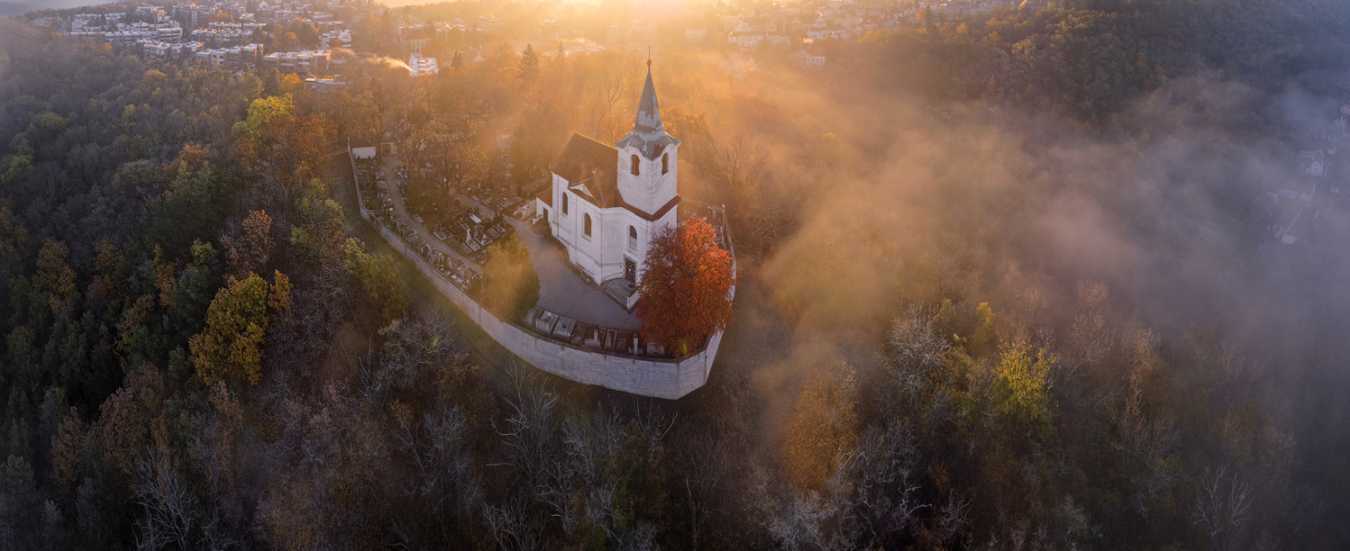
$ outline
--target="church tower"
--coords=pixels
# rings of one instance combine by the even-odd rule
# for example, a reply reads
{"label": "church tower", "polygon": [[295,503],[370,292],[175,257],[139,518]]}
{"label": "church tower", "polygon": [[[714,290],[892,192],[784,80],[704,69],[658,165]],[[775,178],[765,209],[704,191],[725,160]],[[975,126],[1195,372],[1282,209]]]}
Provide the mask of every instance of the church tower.
{"label": "church tower", "polygon": [[668,207],[673,208],[678,195],[677,182],[678,150],[680,141],[665,131],[652,75],[652,61],[648,59],[646,79],[636,115],[633,129],[615,144],[619,152],[617,178],[619,192],[624,202],[649,216],[656,216]]}

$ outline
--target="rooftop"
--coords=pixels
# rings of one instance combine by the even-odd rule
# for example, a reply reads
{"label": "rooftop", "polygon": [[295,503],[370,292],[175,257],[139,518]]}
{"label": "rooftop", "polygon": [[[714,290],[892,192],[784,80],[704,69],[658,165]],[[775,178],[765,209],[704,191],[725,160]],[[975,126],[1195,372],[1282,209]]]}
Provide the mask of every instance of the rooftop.
{"label": "rooftop", "polygon": [[573,184],[583,184],[596,205],[602,208],[617,206],[621,201],[617,185],[617,174],[618,152],[616,148],[580,134],[574,134],[550,167],[551,171]]}

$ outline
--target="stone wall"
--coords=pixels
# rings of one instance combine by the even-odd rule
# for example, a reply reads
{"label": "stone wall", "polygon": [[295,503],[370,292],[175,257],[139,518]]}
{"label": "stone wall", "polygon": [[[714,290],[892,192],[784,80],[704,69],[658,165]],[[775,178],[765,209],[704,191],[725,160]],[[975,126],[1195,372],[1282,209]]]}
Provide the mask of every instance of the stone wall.
{"label": "stone wall", "polygon": [[593,385],[638,395],[668,399],[678,399],[703,386],[706,382],[722,340],[722,332],[715,334],[702,351],[680,360],[630,357],[589,350],[544,337],[518,325],[501,320],[477,303],[467,294],[442,277],[431,264],[408,248],[397,235],[373,218],[361,199],[359,185],[356,190],[360,215],[376,229],[388,245],[413,264],[433,285],[501,346],[533,367],[578,383]]}

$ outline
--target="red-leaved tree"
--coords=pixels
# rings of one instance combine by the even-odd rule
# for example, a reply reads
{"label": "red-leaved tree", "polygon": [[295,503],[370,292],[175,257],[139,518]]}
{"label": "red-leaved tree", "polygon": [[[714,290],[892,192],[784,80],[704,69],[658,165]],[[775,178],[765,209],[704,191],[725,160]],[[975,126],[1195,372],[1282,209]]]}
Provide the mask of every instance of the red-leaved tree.
{"label": "red-leaved tree", "polygon": [[666,231],[654,239],[645,261],[645,273],[639,287],[641,299],[636,308],[636,314],[642,321],[641,332],[644,338],[663,343],[672,351],[682,355],[687,354],[691,347],[699,345],[714,332],[725,327],[731,313],[732,306],[729,291],[733,283],[732,256],[717,243],[715,229],[703,218],[694,218],[672,231]]}

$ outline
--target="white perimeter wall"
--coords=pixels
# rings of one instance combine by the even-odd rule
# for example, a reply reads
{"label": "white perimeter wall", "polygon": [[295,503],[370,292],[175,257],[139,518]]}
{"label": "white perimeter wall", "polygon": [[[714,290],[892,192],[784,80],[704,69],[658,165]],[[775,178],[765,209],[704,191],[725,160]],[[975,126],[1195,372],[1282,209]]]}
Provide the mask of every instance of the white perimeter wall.
{"label": "white perimeter wall", "polygon": [[[678,361],[627,357],[587,350],[545,338],[518,326],[500,320],[444,278],[427,262],[408,248],[397,235],[372,218],[361,200],[359,206],[361,214],[380,234],[389,245],[407,259],[445,296],[453,302],[486,333],[502,346],[524,361],[536,368],[575,382],[597,386],[638,395],[677,400],[706,384],[724,333],[716,333],[702,352]],[[359,185],[356,191],[360,202]]]}

